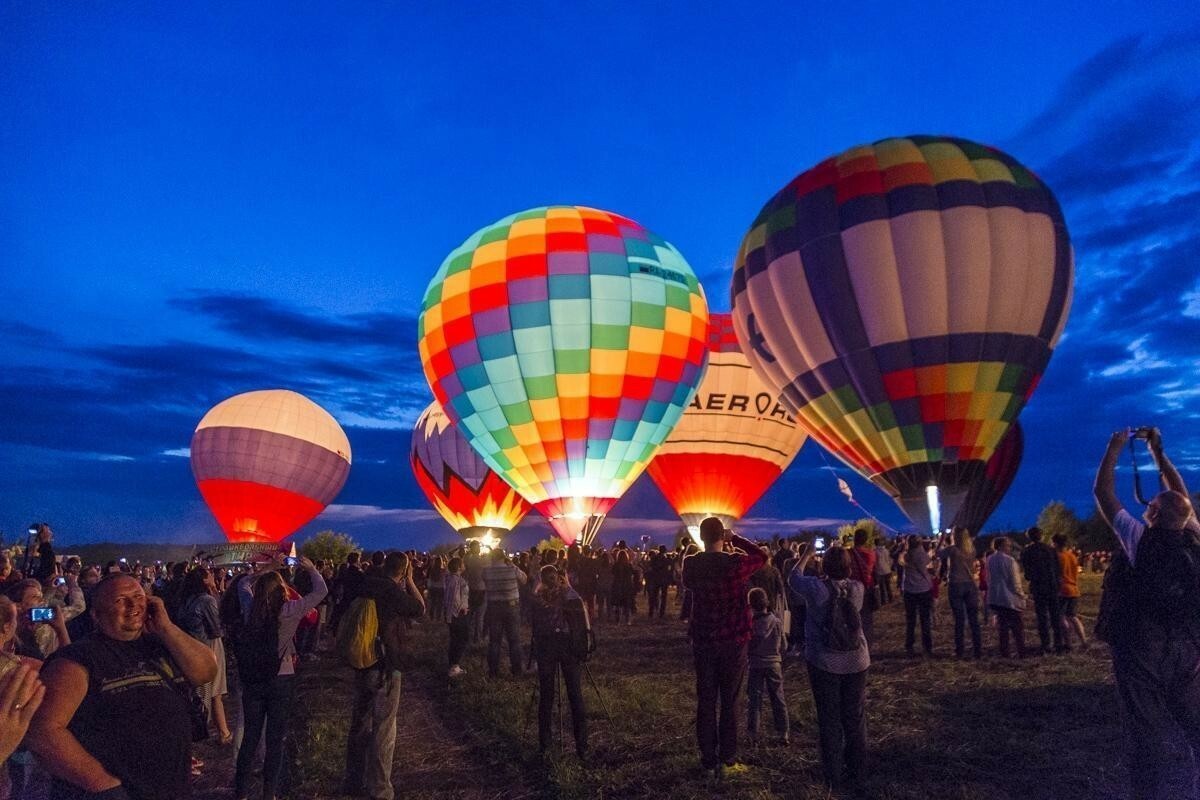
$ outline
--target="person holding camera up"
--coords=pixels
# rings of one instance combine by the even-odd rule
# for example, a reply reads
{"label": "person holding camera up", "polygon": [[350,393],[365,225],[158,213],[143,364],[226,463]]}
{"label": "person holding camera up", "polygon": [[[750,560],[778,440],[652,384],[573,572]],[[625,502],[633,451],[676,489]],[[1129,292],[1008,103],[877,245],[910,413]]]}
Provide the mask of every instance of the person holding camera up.
{"label": "person holding camera up", "polygon": [[[1195,757],[1200,757],[1200,601],[1200,530],[1182,477],[1165,454],[1157,428],[1113,433],[1095,479],[1094,493],[1099,511],[1121,541],[1105,579],[1096,635],[1110,645],[1123,722],[1130,746],[1129,763],[1134,798],[1157,798],[1166,790],[1168,772],[1179,765],[1167,763],[1165,742],[1173,732],[1182,731]],[[1122,506],[1115,489],[1115,467],[1119,454],[1132,434],[1146,440],[1166,488],[1149,501],[1140,522]],[[1187,759],[1191,769],[1188,792],[1195,791],[1197,776],[1194,758]]]}
{"label": "person holding camera up", "polygon": [[702,521],[699,531],[705,551],[686,557],[682,570],[682,585],[691,592],[692,602],[688,629],[693,648],[697,693],[696,731],[701,754],[701,766],[719,778],[732,768],[736,772],[738,708],[748,669],[748,651],[752,630],[752,617],[748,599],[750,577],[768,560],[763,550],[752,542],[724,529],[720,518],[710,517]]}
{"label": "person holding camera up", "polygon": [[581,683],[582,663],[592,648],[587,613],[581,597],[552,564],[541,567],[539,586],[532,599],[532,645],[538,672],[538,714],[539,752],[546,753],[550,745],[552,732],[552,716],[556,695],[557,675],[561,671],[570,708],[576,752],[580,759],[586,759],[588,744],[587,720]]}

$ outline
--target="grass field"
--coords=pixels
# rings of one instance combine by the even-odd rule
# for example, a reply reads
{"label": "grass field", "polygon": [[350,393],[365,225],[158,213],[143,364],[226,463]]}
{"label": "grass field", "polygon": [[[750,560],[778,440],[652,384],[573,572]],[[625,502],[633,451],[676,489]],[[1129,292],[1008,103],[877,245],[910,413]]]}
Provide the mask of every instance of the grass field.
{"label": "grass field", "polygon": [[[803,662],[789,661],[784,672],[792,729],[791,746],[742,744],[741,758],[750,769],[717,785],[699,771],[694,734],[694,688],[689,649],[680,621],[640,618],[632,626],[600,625],[600,649],[589,664],[611,716],[607,716],[594,688],[586,684],[593,755],[584,767],[574,758],[568,719],[563,753],[545,761],[536,755],[536,721],[528,716],[534,677],[486,679],[482,647],[472,650],[464,664],[469,673],[452,683],[445,678],[445,625],[430,623],[415,626],[409,641],[411,667],[406,671],[394,776],[398,798],[823,798],[815,738],[815,718]],[[996,656],[994,631],[987,629],[983,661],[956,661],[951,656],[951,616],[943,598],[939,604],[934,659],[909,659],[902,656],[903,612],[898,601],[881,610],[875,619],[879,642],[868,682],[869,777],[861,796],[891,800],[1028,800],[1032,798],[1117,798],[1125,795],[1120,729],[1106,649],[1095,645],[1086,653],[1003,661]],[[292,738],[292,797],[309,798],[338,796],[348,714],[349,672],[327,657],[302,671],[302,696]],[[1082,612],[1090,625],[1097,604],[1098,578],[1084,575]],[[1031,612],[1026,614],[1027,637],[1036,642]]]}

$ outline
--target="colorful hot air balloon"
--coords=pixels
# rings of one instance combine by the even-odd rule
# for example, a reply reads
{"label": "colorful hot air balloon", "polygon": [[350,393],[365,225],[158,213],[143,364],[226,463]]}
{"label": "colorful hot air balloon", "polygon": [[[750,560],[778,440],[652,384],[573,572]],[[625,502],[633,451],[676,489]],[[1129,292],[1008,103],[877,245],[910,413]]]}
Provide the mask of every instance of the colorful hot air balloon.
{"label": "colorful hot air balloon", "polygon": [[806,437],[793,416],[777,401],[777,393],[754,373],[737,340],[730,314],[711,314],[708,341],[708,364],[703,380],[679,422],[648,466],[648,473],[697,541],[700,522],[708,516],[717,516],[731,529],[794,459]]}
{"label": "colorful hot air balloon", "polygon": [[421,414],[414,427],[410,456],[411,465],[418,484],[436,510],[463,538],[481,538],[489,536],[498,539],[511,530],[531,510],[527,502],[483,461],[449,419],[436,400]]}
{"label": "colorful hot air balloon", "polygon": [[605,515],[649,461],[686,407],[703,372],[708,315],[704,294],[690,267],[673,246],[632,220],[608,212],[576,206],[538,208],[508,217],[477,232],[446,258],[427,290],[418,331],[421,360],[435,397],[484,461],[544,515],[564,541],[591,540]]}
{"label": "colorful hot air balloon", "polygon": [[969,488],[962,504],[953,520],[953,526],[965,528],[977,535],[998,506],[1014,480],[1023,456],[1023,433],[1019,422],[1014,422],[989,460],[983,472]]}
{"label": "colorful hot air balloon", "polygon": [[288,390],[263,390],[236,395],[214,406],[201,420],[191,441],[191,464],[199,490],[230,541],[280,541],[319,514],[334,499],[346,481],[350,466],[350,445],[342,429],[329,413],[302,395]]}
{"label": "colorful hot air balloon", "polygon": [[776,388],[814,439],[891,495],[919,527],[929,530],[938,520],[949,520],[1036,386],[1065,325],[1072,291],[1073,256],[1061,211],[1049,189],[1027,169],[1005,153],[961,139],[915,135],[858,147],[825,161],[794,179],[763,208],[741,245],[732,286],[734,324],[755,369]]}

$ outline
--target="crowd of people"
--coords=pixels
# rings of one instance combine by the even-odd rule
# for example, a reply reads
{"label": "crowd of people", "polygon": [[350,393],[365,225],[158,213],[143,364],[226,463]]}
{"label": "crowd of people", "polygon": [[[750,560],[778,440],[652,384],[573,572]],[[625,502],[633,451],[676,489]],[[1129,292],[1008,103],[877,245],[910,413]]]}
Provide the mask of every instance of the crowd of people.
{"label": "crowd of people", "polygon": [[[1200,748],[1200,636],[1200,537],[1184,484],[1155,438],[1150,444],[1168,487],[1149,504],[1143,524],[1122,508],[1112,488],[1112,465],[1124,439],[1115,434],[1096,481],[1097,504],[1122,546],[1112,554],[1079,554],[1059,535],[1048,542],[1035,526],[1018,554],[1012,538],[994,537],[984,552],[965,528],[931,539],[916,535],[877,541],[866,528],[824,549],[806,536],[760,544],[729,532],[716,517],[702,522],[698,545],[543,548],[512,554],[471,541],[449,553],[353,552],[340,563],[283,558],[233,569],[204,563],[88,565],[55,556],[50,526],[38,526],[36,550],[21,571],[0,554],[0,758],[6,759],[1,796],[149,800],[186,797],[205,765],[191,755],[191,744],[212,737],[236,751],[232,796],[247,799],[261,761],[260,795],[267,800],[283,794],[283,756],[300,664],[329,647],[355,668],[343,791],[352,796],[390,800],[405,635],[414,619],[446,625],[446,674],[451,683],[465,674],[464,653],[485,643],[488,677],[537,671],[538,746],[545,753],[552,745],[556,693],[565,692],[577,757],[588,758],[588,724],[582,682],[595,641],[592,626],[631,625],[637,617],[679,617],[694,652],[698,765],[718,779],[738,769],[738,732],[760,740],[764,700],[770,705],[774,742],[789,745],[791,723],[783,684],[786,659],[803,659],[813,697],[823,778],[833,790],[861,783],[867,757],[866,694],[877,638],[875,611],[900,599],[904,609],[904,657],[938,657],[938,598],[951,610],[954,658],[983,658],[985,627],[994,625],[1000,658],[1046,656],[1090,646],[1077,610],[1080,572],[1109,565],[1097,634],[1111,647],[1125,724],[1133,733],[1134,796],[1153,797],[1165,768],[1155,746],[1173,725]],[[1025,632],[1027,610],[1031,610],[1038,644],[1028,647]]]}

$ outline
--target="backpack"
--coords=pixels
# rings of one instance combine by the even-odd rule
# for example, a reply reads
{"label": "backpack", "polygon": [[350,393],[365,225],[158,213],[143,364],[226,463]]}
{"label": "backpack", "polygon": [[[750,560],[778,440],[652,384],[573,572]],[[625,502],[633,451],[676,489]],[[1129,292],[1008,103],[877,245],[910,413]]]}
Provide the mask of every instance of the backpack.
{"label": "backpack", "polygon": [[242,626],[233,640],[235,657],[237,662],[239,679],[244,683],[260,684],[269,682],[277,676],[283,660],[279,653],[279,631],[277,623],[266,626],[265,630]]}
{"label": "backpack", "polygon": [[834,652],[851,652],[859,649],[862,632],[860,613],[851,600],[849,582],[836,582],[825,578],[824,584],[830,596],[827,615],[821,626],[821,644],[824,649]]}
{"label": "backpack", "polygon": [[586,609],[581,600],[573,599],[565,602],[563,608],[563,615],[567,623],[570,634],[570,645],[572,654],[581,661],[586,661],[596,649],[596,641]]}
{"label": "backpack", "polygon": [[380,659],[378,614],[375,600],[368,597],[357,597],[350,605],[340,620],[335,641],[336,651],[345,663],[356,669],[366,669],[375,665]]}
{"label": "backpack", "polygon": [[1143,533],[1136,550],[1136,559],[1132,564],[1123,550],[1117,552],[1104,576],[1100,609],[1095,628],[1095,636],[1110,644],[1136,646],[1142,640],[1169,640],[1179,637],[1200,639],[1200,540],[1193,531],[1150,528]]}

